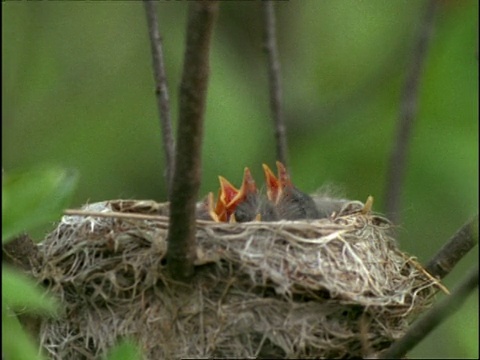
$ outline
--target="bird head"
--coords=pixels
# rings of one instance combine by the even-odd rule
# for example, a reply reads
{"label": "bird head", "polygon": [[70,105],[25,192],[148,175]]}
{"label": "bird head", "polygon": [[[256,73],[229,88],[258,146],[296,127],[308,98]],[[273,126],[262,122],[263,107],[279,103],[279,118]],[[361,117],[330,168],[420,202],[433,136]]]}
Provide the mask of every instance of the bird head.
{"label": "bird head", "polygon": [[246,200],[249,196],[258,194],[255,182],[250,171],[247,167],[244,170],[244,174],[241,187],[238,189],[225,178],[219,175],[220,188],[216,204],[215,203],[213,197],[213,193],[210,193],[207,199],[208,208],[208,212],[213,220],[217,222],[227,222],[231,220],[237,206]]}
{"label": "bird head", "polygon": [[265,164],[262,165],[265,174],[265,178],[267,191],[267,197],[271,202],[276,203],[277,199],[279,198],[280,192],[281,192],[280,183],[278,179],[269,167]]}
{"label": "bird head", "polygon": [[215,213],[218,217],[220,221],[224,222],[228,220],[233,211],[231,207],[232,207],[233,200],[237,197],[239,193],[239,189],[232,185],[225,177],[219,176],[220,187],[218,199],[215,208]]}
{"label": "bird head", "polygon": [[245,167],[244,172],[243,181],[242,179],[242,184],[236,195],[226,207],[233,209],[240,203],[246,200],[248,196],[257,194],[257,188],[254,180],[248,167]]}
{"label": "bird head", "polygon": [[279,202],[286,190],[287,190],[293,187],[289,174],[285,166],[279,161],[276,162],[277,170],[277,176],[275,176],[270,168],[265,164],[263,164],[264,173],[265,173],[267,192],[267,198],[275,204]]}

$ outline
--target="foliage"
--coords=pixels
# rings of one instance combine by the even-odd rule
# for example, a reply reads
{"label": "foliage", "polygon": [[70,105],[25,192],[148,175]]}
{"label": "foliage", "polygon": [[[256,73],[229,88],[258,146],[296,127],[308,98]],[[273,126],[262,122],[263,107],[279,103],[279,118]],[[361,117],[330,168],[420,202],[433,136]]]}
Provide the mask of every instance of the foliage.
{"label": "foliage", "polygon": [[113,348],[112,348],[107,357],[107,360],[138,360],[142,358],[138,346],[132,341],[127,339],[120,342]]}
{"label": "foliage", "polygon": [[[76,173],[52,167],[27,171],[19,171],[6,174],[2,180],[2,243],[5,244],[21,233],[29,230],[47,221],[52,221],[58,218],[70,199],[77,180]],[[23,330],[16,316],[14,311],[20,311],[53,316],[59,309],[59,304],[51,297],[46,296],[36,285],[33,280],[6,265],[2,265],[2,330],[2,342],[4,346],[3,353],[10,359],[30,359],[43,358],[38,352],[35,345]]]}
{"label": "foliage", "polygon": [[12,237],[49,221],[57,220],[70,201],[75,186],[77,182],[77,175],[75,171],[65,171],[53,167],[51,168],[9,173],[4,176],[2,187],[2,243],[8,242]]}
{"label": "foliage", "polygon": [[[24,171],[13,171],[5,175],[2,184],[2,244],[7,243],[23,232],[28,231],[46,222],[57,220],[70,201],[77,183],[78,176],[75,171],[61,169],[57,167],[48,167]],[[61,310],[60,304],[53,298],[44,293],[31,279],[7,265],[2,265],[2,333],[3,355],[9,359],[16,360],[44,359],[44,355],[40,354],[34,342],[22,327],[17,317],[16,312],[54,316]],[[138,359],[140,355],[135,345],[130,342],[124,342],[113,349],[107,360]]]}

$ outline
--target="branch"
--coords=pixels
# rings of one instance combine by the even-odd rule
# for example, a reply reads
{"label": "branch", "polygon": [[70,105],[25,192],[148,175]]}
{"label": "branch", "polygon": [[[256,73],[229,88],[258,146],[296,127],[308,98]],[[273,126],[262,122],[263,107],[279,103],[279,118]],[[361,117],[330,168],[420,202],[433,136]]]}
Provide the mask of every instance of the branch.
{"label": "branch", "polygon": [[385,206],[388,217],[395,223],[399,222],[400,197],[405,175],[407,152],[413,124],[417,112],[419,85],[421,74],[425,60],[428,46],[433,29],[435,11],[437,6],[437,0],[429,0],[427,4],[425,13],[421,22],[416,44],[412,56],[411,62],[402,96],[400,108],[400,112],[397,125],[397,137],[391,154],[386,185],[386,202]]}
{"label": "branch", "polygon": [[267,57],[269,77],[270,106],[275,130],[274,130],[276,145],[276,155],[278,160],[287,166],[287,148],[286,129],[282,105],[282,92],[279,57],[276,37],[274,4],[273,1],[262,1],[262,5],[264,24],[264,47]]}
{"label": "branch", "polygon": [[163,57],[162,40],[159,30],[156,7],[156,1],[152,0],[144,0],[148,30],[150,41],[152,56],[152,61],[155,84],[155,91],[157,102],[157,106],[160,118],[160,124],[162,132],[166,171],[165,173],[168,197],[170,200],[171,194],[172,180],[174,169],[175,143],[174,142],[171,121],[169,97],[166,79],[165,66]]}
{"label": "branch", "polygon": [[478,242],[478,214],[477,214],[459,229],[451,238],[437,253],[428,263],[425,268],[429,273],[441,279],[445,277],[449,273],[465,254],[469,252]]}
{"label": "branch", "polygon": [[201,165],[201,146],[203,134],[203,127],[209,70],[209,52],[214,23],[218,12],[218,1],[195,1],[188,4],[188,18],[185,55],[182,79],[180,89],[180,99],[179,120],[177,138],[177,149],[170,207],[170,221],[167,242],[168,240],[167,265],[172,276],[178,280],[185,280],[193,275],[193,262],[195,258],[195,207],[200,185]]}
{"label": "branch", "polygon": [[[402,338],[394,343],[390,348],[380,355],[380,359],[387,359],[400,358],[404,357],[406,353],[415,347],[423,338],[448,317],[460,308],[466,298],[478,285],[478,264],[477,267],[470,272],[462,283],[454,290],[452,294],[428,312],[425,316],[412,326]],[[439,251],[430,261],[425,268],[431,274],[441,279],[447,275],[464,255],[474,247],[478,242],[478,213],[459,229],[452,237]]]}
{"label": "branch", "polygon": [[447,318],[458,310],[472,291],[478,287],[479,275],[478,264],[466,277],[460,285],[453,291],[452,295],[445,298],[428,312],[425,316],[411,326],[405,335],[379,356],[380,359],[394,359],[403,358],[407,352],[411,350],[429,334],[437,326]]}

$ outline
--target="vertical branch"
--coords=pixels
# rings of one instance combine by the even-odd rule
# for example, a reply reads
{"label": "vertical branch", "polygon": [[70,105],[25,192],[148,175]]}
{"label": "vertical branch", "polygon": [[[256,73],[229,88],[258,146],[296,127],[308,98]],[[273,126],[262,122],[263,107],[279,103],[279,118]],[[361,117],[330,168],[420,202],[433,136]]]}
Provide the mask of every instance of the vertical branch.
{"label": "vertical branch", "polygon": [[391,155],[387,176],[386,189],[386,212],[390,219],[395,223],[399,223],[399,215],[401,191],[403,185],[405,174],[407,151],[412,130],[413,123],[417,112],[419,83],[426,55],[429,42],[433,29],[435,10],[437,6],[437,0],[429,0],[427,4],[425,13],[421,21],[420,27],[415,46],[413,50],[411,62],[402,96],[398,121],[396,139]]}
{"label": "vertical branch", "polygon": [[144,0],[144,4],[145,8],[152,55],[152,59],[155,84],[155,92],[157,100],[157,105],[160,118],[160,124],[162,132],[166,171],[165,173],[168,198],[171,198],[172,179],[174,170],[175,144],[173,139],[173,135],[171,121],[169,97],[166,79],[165,67],[163,55],[162,40],[159,30],[156,7],[156,1],[152,0]]}
{"label": "vertical branch", "polygon": [[167,263],[169,270],[173,277],[179,280],[185,280],[193,275],[193,262],[196,256],[195,247],[195,207],[200,185],[201,169],[201,146],[203,134],[203,127],[209,72],[209,53],[214,24],[218,11],[218,1],[195,1],[188,4],[188,19],[186,41],[186,47],[180,91],[180,99],[179,120],[177,136],[177,147],[170,208],[170,221],[167,241],[168,241]]}
{"label": "vertical branch", "polygon": [[269,75],[270,106],[272,117],[274,124],[274,130],[276,145],[276,155],[278,160],[287,166],[287,148],[286,129],[282,105],[282,92],[279,57],[277,45],[276,24],[273,1],[262,1],[262,7],[264,27],[264,48],[267,55],[267,60]]}

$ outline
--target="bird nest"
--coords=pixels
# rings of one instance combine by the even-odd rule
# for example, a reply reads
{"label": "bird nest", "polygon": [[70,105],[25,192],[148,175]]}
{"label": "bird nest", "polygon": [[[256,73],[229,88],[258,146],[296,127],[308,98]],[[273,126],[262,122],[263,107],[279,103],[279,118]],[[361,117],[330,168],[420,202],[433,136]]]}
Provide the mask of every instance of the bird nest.
{"label": "bird nest", "polygon": [[97,359],[121,338],[130,337],[138,342],[146,359],[201,358],[263,358],[345,358],[373,356],[403,335],[413,320],[432,303],[433,295],[442,286],[413,259],[399,250],[393,237],[391,224],[384,218],[365,211],[364,204],[350,201],[340,212],[320,220],[235,223],[218,223],[198,220],[196,229],[197,255],[194,279],[187,285],[173,281],[166,270],[168,218],[168,204],[149,201],[117,200],[86,205],[77,215],[64,216],[58,226],[39,246],[41,265],[33,270],[34,276],[64,303],[65,310],[59,318],[44,320],[40,333],[41,345],[53,359]]}

